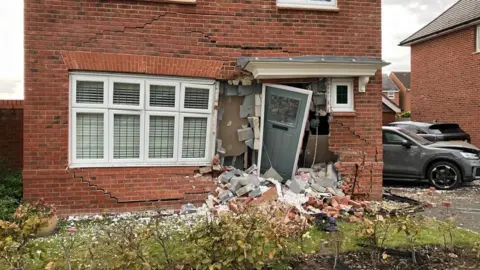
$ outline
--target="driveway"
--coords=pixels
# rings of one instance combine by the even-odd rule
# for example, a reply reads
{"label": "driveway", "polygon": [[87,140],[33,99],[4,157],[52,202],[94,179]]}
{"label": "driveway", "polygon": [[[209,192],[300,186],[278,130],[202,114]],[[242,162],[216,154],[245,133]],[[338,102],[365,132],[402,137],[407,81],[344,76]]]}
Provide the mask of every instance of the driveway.
{"label": "driveway", "polygon": [[392,194],[408,197],[423,202],[427,201],[436,205],[435,207],[426,209],[424,213],[428,216],[435,217],[442,220],[446,212],[446,208],[442,204],[443,201],[447,201],[452,203],[452,205],[449,209],[450,213],[454,213],[457,226],[474,231],[480,232],[480,181],[475,182],[462,185],[456,190],[441,191],[429,192],[429,184],[408,182],[396,182],[386,181],[384,184],[384,190],[391,190]]}

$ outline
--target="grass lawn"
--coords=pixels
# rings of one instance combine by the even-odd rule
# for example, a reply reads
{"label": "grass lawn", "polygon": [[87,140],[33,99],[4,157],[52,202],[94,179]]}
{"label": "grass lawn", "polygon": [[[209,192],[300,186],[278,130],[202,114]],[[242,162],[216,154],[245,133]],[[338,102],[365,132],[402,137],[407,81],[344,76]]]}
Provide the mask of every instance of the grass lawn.
{"label": "grass lawn", "polygon": [[[44,269],[49,262],[55,262],[56,269],[66,269],[65,257],[69,256],[74,269],[90,269],[91,265],[85,263],[87,256],[97,256],[98,261],[95,269],[104,269],[120,260],[127,260],[130,255],[136,260],[141,256],[158,261],[164,261],[159,265],[165,265],[166,259],[163,247],[155,237],[144,234],[144,229],[150,218],[140,218],[134,217],[113,221],[109,219],[80,221],[75,222],[61,223],[62,228],[59,233],[49,237],[35,239],[29,244],[28,269]],[[333,253],[332,244],[334,234],[324,232],[313,226],[304,234],[303,243],[297,238],[291,240],[289,245],[287,257],[303,254],[324,253],[324,254]],[[189,260],[189,256],[196,247],[194,243],[187,241],[184,234],[176,233],[174,227],[169,233],[169,239],[167,247],[169,259],[178,262]],[[339,222],[339,228],[343,235],[342,252],[357,251],[365,248],[358,245],[363,242],[359,233],[361,225],[357,223],[351,223]],[[443,245],[443,234],[439,228],[440,222],[433,220],[428,220],[422,225],[416,241],[416,246],[431,245]],[[456,246],[472,246],[480,241],[480,234],[457,228],[453,230],[453,241]],[[392,228],[385,242],[385,247],[404,249],[409,246],[404,232],[396,233]],[[120,254],[122,245],[128,249],[137,244],[139,254]],[[121,232],[124,224],[134,224],[135,231],[127,232]],[[72,225],[76,226],[77,231],[72,233],[64,229]],[[0,263],[0,270],[9,269],[5,264]],[[113,236],[109,238],[105,231],[111,232]],[[144,239],[140,242],[136,240]]]}

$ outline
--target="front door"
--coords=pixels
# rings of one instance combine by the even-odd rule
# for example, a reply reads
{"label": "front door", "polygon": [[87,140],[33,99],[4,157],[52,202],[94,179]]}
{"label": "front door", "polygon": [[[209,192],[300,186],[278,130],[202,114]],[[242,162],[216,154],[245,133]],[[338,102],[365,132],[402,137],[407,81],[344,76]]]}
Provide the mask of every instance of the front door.
{"label": "front door", "polygon": [[[420,149],[416,144],[405,137],[393,131],[383,131],[383,147],[384,167],[383,172],[384,178],[403,178],[407,179],[412,178],[417,178],[422,175],[417,163],[420,161]],[[411,143],[412,144],[408,147],[402,145],[403,140]]]}
{"label": "front door", "polygon": [[291,179],[297,162],[302,139],[305,127],[305,121],[310,105],[311,91],[287,86],[266,84],[263,89],[263,93],[265,98],[263,126],[263,147],[261,153],[261,171],[264,172],[272,167],[286,180]]}

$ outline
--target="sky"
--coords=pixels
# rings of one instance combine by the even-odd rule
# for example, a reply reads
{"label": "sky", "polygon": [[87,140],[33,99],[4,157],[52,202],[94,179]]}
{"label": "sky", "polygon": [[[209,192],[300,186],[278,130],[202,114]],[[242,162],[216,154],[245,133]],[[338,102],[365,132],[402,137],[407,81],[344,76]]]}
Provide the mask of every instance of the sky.
{"label": "sky", "polygon": [[[393,71],[410,71],[410,48],[397,46],[399,42],[411,35],[432,20],[458,0],[382,0],[382,35],[383,59],[392,64],[383,69],[384,74]],[[0,99],[23,99],[23,64],[24,60],[23,51],[23,0],[17,0],[13,1],[2,1],[2,7],[0,10]]]}

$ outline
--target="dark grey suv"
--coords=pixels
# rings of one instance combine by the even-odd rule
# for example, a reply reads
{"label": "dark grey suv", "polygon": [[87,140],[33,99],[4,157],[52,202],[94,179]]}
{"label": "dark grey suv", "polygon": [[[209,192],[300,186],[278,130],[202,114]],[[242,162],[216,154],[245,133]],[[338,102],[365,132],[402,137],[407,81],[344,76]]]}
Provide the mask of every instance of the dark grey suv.
{"label": "dark grey suv", "polygon": [[480,149],[466,142],[456,141],[432,142],[410,131],[396,127],[383,127],[383,151],[384,163],[383,178],[386,180],[404,180],[408,179],[417,180],[422,180],[427,179],[432,185],[438,189],[452,189],[457,187],[463,182],[470,182],[474,180],[480,180]]}
{"label": "dark grey suv", "polygon": [[462,141],[471,142],[471,138],[469,134],[462,130],[458,124],[454,123],[429,123],[423,122],[403,121],[399,121],[388,124],[389,126],[393,126],[405,129],[417,134],[422,137],[430,141],[436,142],[439,141],[450,141],[457,140]]}

